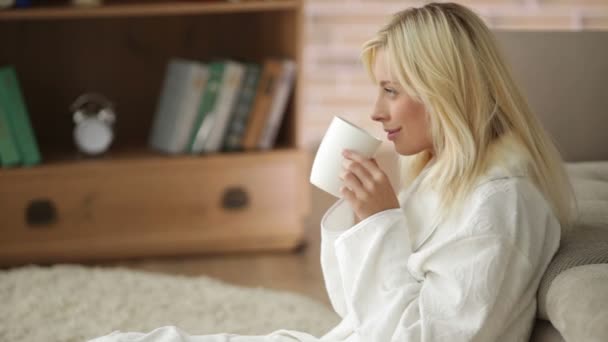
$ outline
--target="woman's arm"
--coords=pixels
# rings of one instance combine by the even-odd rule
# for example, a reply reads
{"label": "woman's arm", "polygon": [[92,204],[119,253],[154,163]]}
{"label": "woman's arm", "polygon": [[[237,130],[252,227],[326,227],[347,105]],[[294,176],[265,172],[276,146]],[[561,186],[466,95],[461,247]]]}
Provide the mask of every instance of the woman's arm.
{"label": "woman's arm", "polygon": [[[367,199],[374,204],[375,210],[367,211],[365,218],[361,221],[360,216],[364,213],[357,213],[353,208],[352,198],[345,196],[330,208],[322,219],[321,263],[326,287],[334,310],[343,317],[346,310],[342,291],[343,283],[339,274],[335,271],[338,267],[334,245],[337,238],[344,232],[350,229],[356,229],[360,222],[365,221],[369,216],[380,215],[388,208],[400,206],[394,191],[392,183],[398,183],[398,158],[390,160],[386,157],[379,163],[374,159],[363,161],[362,157],[355,153],[345,153],[349,156],[345,162],[346,170],[354,170],[360,174],[363,170],[352,163],[353,157],[369,166],[373,166],[376,179],[366,183],[371,186],[373,182],[380,184],[374,186],[376,191],[386,192],[379,198],[383,201],[378,201],[378,195]],[[394,201],[387,201],[394,204],[382,204],[389,197],[394,197]],[[352,180],[345,180],[345,185],[352,184]],[[347,171],[344,175],[350,173]]]}

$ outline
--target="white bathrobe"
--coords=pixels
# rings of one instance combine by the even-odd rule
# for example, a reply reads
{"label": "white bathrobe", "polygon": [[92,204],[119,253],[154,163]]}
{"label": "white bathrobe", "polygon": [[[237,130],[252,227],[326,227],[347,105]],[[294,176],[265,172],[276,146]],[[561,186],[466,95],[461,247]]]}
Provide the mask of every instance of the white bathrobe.
{"label": "white bathrobe", "polygon": [[536,312],[536,292],[542,275],[559,245],[560,225],[544,198],[516,164],[512,167],[495,167],[482,178],[467,199],[458,215],[452,215],[436,225],[438,197],[433,191],[417,191],[420,181],[428,170],[424,171],[408,189],[398,194],[401,208],[382,211],[354,225],[353,212],[346,201],[340,200],[329,209],[322,220],[321,262],[326,286],[333,308],[342,318],[342,322],[321,338],[302,332],[280,330],[265,336],[241,336],[227,333],[194,337],[173,326],[161,327],[147,334],[115,332],[93,342],[246,342],[270,341],[283,342],[350,341],[373,342],[402,341],[406,342],[433,341],[528,342]]}

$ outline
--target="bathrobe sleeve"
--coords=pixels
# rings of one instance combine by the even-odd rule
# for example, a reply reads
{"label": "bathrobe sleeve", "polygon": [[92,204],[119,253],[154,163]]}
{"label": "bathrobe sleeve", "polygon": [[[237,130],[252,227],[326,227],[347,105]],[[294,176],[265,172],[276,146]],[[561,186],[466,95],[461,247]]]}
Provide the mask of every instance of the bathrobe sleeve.
{"label": "bathrobe sleeve", "polygon": [[[516,224],[521,231],[534,230],[536,224],[546,224],[547,213],[532,206],[526,211],[527,205],[517,198],[506,200],[499,195],[489,198],[471,210],[467,217],[451,229],[456,233],[420,253],[412,253],[406,217],[401,209],[386,210],[348,228],[349,222],[334,214],[341,210],[347,212],[343,202],[336,205],[331,217],[327,217],[322,227],[322,265],[327,288],[333,306],[344,321],[325,336],[324,340],[343,340],[354,334],[364,341],[494,341],[509,323],[508,318],[523,308],[516,307],[525,293],[536,293],[530,290],[536,263],[519,250],[508,233],[513,231]],[[528,302],[535,303],[531,297]]]}

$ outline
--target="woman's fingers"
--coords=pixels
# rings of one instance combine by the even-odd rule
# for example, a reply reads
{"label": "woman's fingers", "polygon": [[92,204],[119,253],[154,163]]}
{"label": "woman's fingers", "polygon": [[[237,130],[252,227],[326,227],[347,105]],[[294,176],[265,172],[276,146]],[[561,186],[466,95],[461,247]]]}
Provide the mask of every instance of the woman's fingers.
{"label": "woman's fingers", "polygon": [[347,186],[345,185],[340,188],[340,192],[345,200],[350,203],[352,204],[356,198],[356,197],[353,191],[349,190]]}
{"label": "woman's fingers", "polygon": [[367,191],[359,178],[352,172],[346,171],[339,177],[343,182],[344,187],[351,191],[357,198],[364,198]]}
{"label": "woman's fingers", "polygon": [[399,203],[395,193],[390,184],[387,177],[373,158],[366,158],[355,152],[351,151],[344,151],[344,171],[340,177],[343,181],[343,186],[340,192],[344,199],[349,202],[358,219],[364,219],[374,214],[384,210],[399,207]]}
{"label": "woman's fingers", "polygon": [[372,177],[370,173],[361,165],[355,161],[345,159],[343,163],[343,167],[344,171],[343,175],[348,175],[346,174],[351,173],[355,175],[366,190],[371,191],[374,189],[374,182]]}
{"label": "woman's fingers", "polygon": [[376,162],[374,158],[367,158],[356,152],[348,150],[344,150],[343,155],[346,159],[350,160],[355,161],[361,165],[369,174],[374,181],[379,181],[383,178],[384,174],[382,170],[381,170]]}

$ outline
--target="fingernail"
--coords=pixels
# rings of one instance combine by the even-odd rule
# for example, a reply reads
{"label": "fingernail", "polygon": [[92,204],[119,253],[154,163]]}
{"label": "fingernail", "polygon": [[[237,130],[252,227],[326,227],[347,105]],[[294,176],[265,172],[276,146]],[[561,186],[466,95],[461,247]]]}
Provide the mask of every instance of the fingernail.
{"label": "fingernail", "polygon": [[342,153],[344,156],[348,156],[350,155],[350,151],[346,149],[344,149]]}

